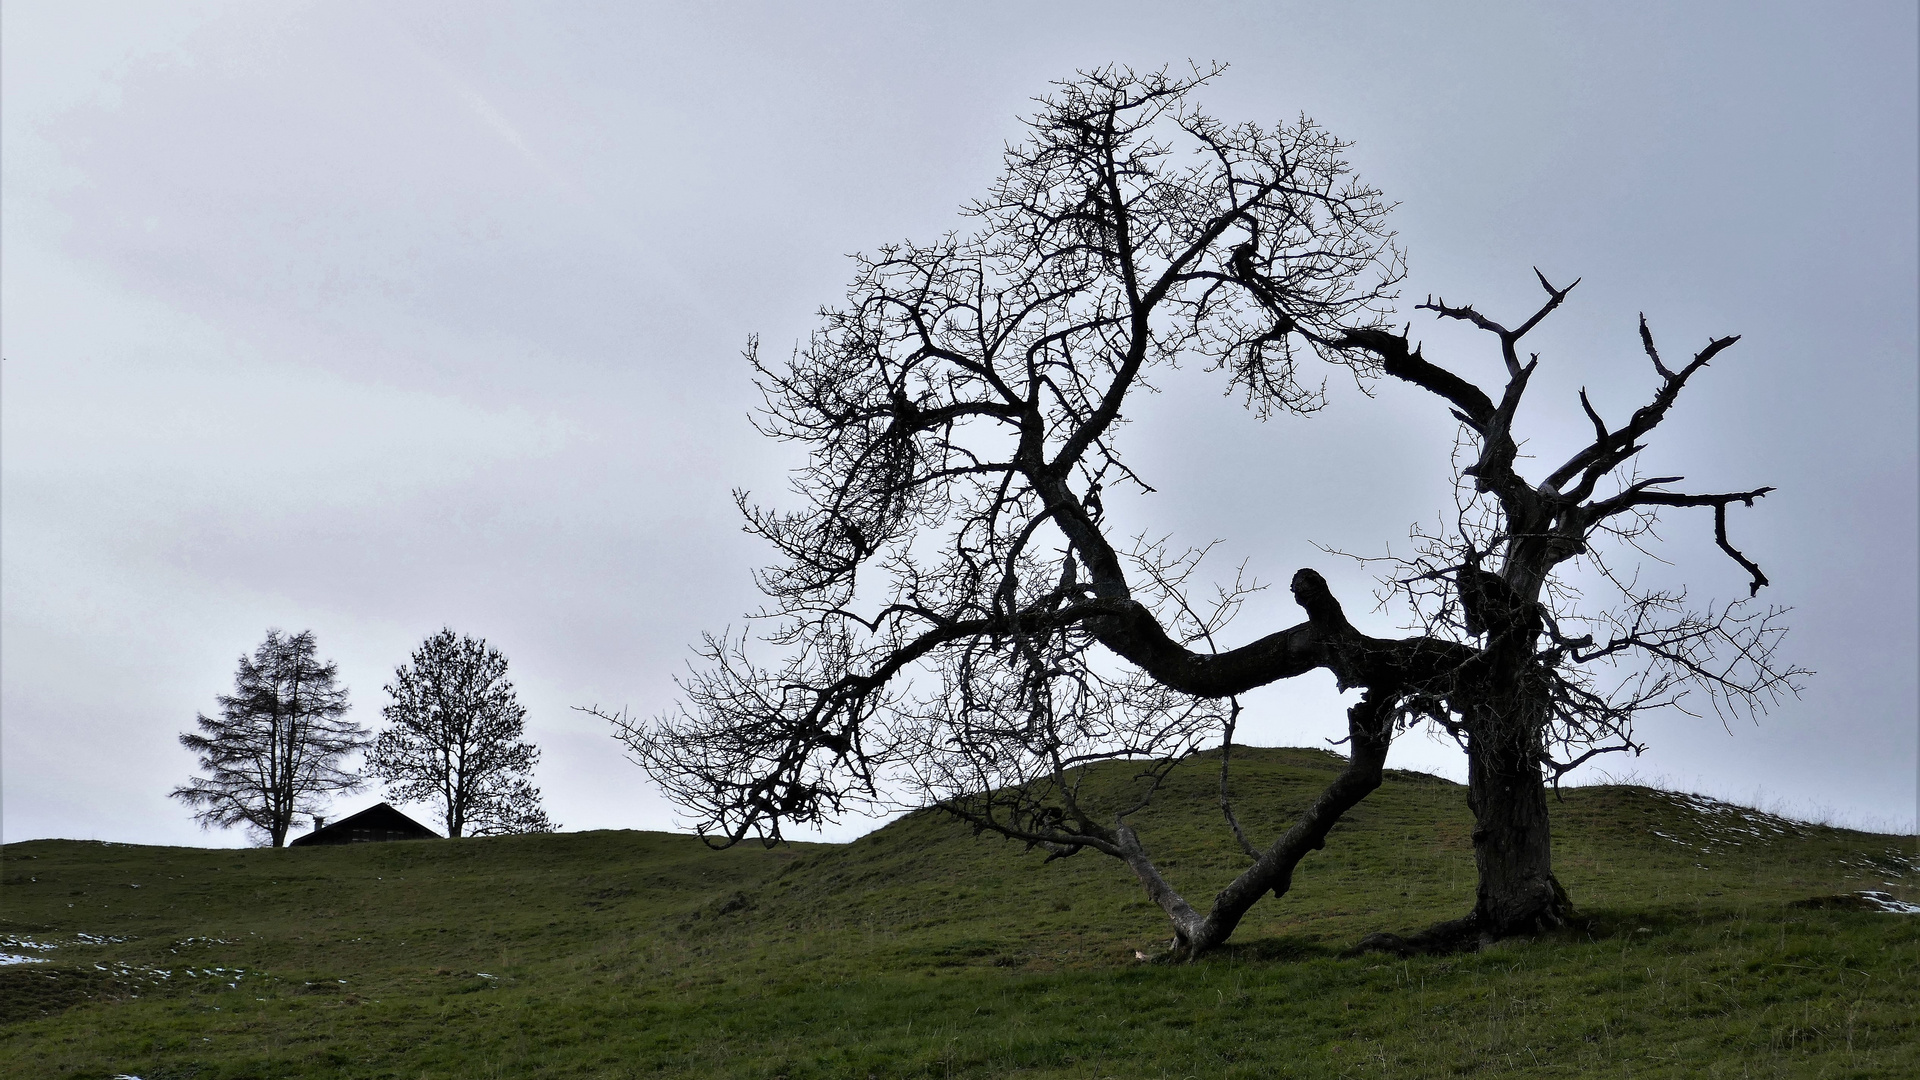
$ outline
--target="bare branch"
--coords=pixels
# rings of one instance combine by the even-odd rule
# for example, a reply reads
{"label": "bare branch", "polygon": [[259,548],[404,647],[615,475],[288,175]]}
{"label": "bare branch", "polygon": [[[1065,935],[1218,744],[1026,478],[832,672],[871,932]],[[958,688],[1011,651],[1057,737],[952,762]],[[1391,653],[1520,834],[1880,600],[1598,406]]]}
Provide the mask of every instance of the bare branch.
{"label": "bare branch", "polygon": [[1410,350],[1405,336],[1370,328],[1357,328],[1325,343],[1332,349],[1362,349],[1378,357],[1385,373],[1430,391],[1451,402],[1469,425],[1483,432],[1492,424],[1496,410],[1492,401],[1484,391],[1456,375],[1426,360],[1417,348]]}
{"label": "bare branch", "polygon": [[[1663,420],[1689,379],[1721,352],[1738,341],[1738,335],[1713,340],[1679,373],[1666,370],[1655,357],[1655,364],[1662,374],[1663,383],[1649,404],[1636,411],[1627,424],[1617,431],[1598,438],[1547,477],[1545,485],[1558,491],[1576,475],[1583,475],[1582,483],[1569,495],[1576,500],[1585,499],[1598,479],[1641,448],[1636,441],[1650,432]],[[1640,327],[1649,352],[1652,356],[1651,333],[1645,329],[1644,317]]]}
{"label": "bare branch", "polygon": [[1645,314],[1641,312],[1639,316],[1638,328],[1644,350],[1652,362],[1657,374],[1664,380],[1669,381],[1675,378],[1674,373],[1665,367],[1656,348]]}

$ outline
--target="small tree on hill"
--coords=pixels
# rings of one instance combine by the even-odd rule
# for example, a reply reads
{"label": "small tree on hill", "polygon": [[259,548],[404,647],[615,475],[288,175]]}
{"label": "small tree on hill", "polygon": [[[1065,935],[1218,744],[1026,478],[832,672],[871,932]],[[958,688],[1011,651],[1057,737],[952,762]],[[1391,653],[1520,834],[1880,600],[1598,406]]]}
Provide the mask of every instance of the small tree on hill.
{"label": "small tree on hill", "polygon": [[340,759],[366,745],[366,730],[342,718],[349,708],[346,689],[335,685],[337,665],[316,660],[314,635],[309,631],[285,637],[275,628],[250,657],[240,657],[233,694],[218,696],[219,717],[197,716],[198,733],[182,733],[180,743],[197,755],[205,776],[197,776],[170,794],[197,809],[194,816],[204,826],[248,825],[265,836],[273,847],[283,847],[296,815],[312,813],[319,797],[355,790],[365,783],[360,776],[337,767]]}
{"label": "small tree on hill", "polygon": [[[1182,78],[1105,69],[1063,84],[1042,105],[986,197],[967,208],[974,231],[860,257],[848,299],[784,365],[753,361],[766,402],[764,432],[808,448],[791,513],[739,504],[780,561],[760,575],[779,661],[763,667],[740,638],[709,638],[680,711],[648,724],[611,716],[640,761],[704,829],[730,842],[829,819],[849,808],[932,802],[976,825],[1063,856],[1094,849],[1124,862],[1174,925],[1173,955],[1190,958],[1225,941],[1255,901],[1288,890],[1296,865],[1377,785],[1394,734],[1424,721],[1459,736],[1468,751],[1480,890],[1474,912],[1416,942],[1382,937],[1383,946],[1451,945],[1557,925],[1569,910],[1551,866],[1543,772],[1633,744],[1632,717],[1698,685],[1732,706],[1763,704],[1796,674],[1774,667],[1775,614],[1734,605],[1689,613],[1679,595],[1644,592],[1622,575],[1623,604],[1584,612],[1556,572],[1571,559],[1609,570],[1597,547],[1641,542],[1660,508],[1712,507],[1719,544],[1763,585],[1758,569],[1726,541],[1726,509],[1770,490],[1685,495],[1667,488],[1679,478],[1622,474],[1690,378],[1733,342],[1721,338],[1673,372],[1642,333],[1660,381],[1651,403],[1614,428],[1592,411],[1593,443],[1537,482],[1516,471],[1515,413],[1538,359],[1522,362],[1516,344],[1568,295],[1548,284],[1546,304],[1513,330],[1457,305],[1421,305],[1497,336],[1508,381],[1497,396],[1425,358],[1386,318],[1401,268],[1379,193],[1352,178],[1341,143],[1311,123],[1229,126],[1196,110],[1188,98],[1213,72]],[[1316,358],[1365,379],[1399,379],[1437,395],[1465,427],[1458,527],[1424,540],[1417,567],[1393,575],[1417,634],[1386,639],[1356,629],[1318,572],[1298,570],[1291,589],[1307,620],[1230,647],[1224,632],[1251,586],[1238,581],[1209,595],[1192,580],[1200,555],[1115,535],[1105,508],[1126,485],[1148,491],[1121,448],[1127,402],[1184,362],[1221,371],[1258,416],[1314,410],[1322,399],[1298,368]],[[1262,848],[1234,816],[1222,773],[1223,816],[1249,862],[1202,913],[1170,882],[1129,820],[1175,763],[1215,741],[1230,746],[1241,692],[1321,669],[1361,695],[1348,711],[1349,765],[1291,826],[1268,822]],[[1094,790],[1083,766],[1117,758],[1145,762],[1131,791]],[[1311,462],[1220,462],[1221,469],[1287,473]]]}
{"label": "small tree on hill", "polygon": [[382,711],[390,726],[377,737],[368,758],[368,772],[386,782],[390,798],[434,805],[449,837],[551,832],[557,827],[542,810],[540,792],[527,777],[540,758],[539,748],[521,740],[526,710],[518,704],[504,655],[484,641],[445,629],[425,641],[413,654],[410,663],[396,669],[394,682],[384,688],[392,700]]}

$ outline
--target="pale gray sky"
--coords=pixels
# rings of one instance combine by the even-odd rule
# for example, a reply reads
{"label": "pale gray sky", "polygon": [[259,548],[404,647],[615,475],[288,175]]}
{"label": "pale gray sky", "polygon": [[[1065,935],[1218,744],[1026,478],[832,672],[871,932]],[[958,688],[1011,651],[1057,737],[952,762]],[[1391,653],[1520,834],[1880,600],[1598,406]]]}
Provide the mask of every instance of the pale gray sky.
{"label": "pale gray sky", "polygon": [[[1916,804],[1916,18],[1913,4],[783,4],[9,3],[0,12],[1,208],[0,745],[6,842],[54,835],[153,843],[240,844],[240,833],[203,834],[166,795],[195,765],[175,741],[269,627],[313,630],[372,726],[393,666],[442,624],[490,639],[512,659],[551,812],[569,827],[671,827],[672,813],[581,704],[660,711],[699,631],[740,624],[763,552],[739,532],[728,489],[776,492],[792,460],[746,426],[753,397],[739,353],[749,333],[782,350],[843,292],[849,252],[957,227],[956,206],[984,189],[1031,98],[1078,67],[1228,61],[1233,69],[1202,100],[1228,120],[1313,117],[1355,144],[1351,159],[1392,198],[1410,265],[1406,311],[1435,357],[1491,378],[1483,344],[1430,326],[1410,306],[1429,291],[1509,317],[1535,305],[1531,267],[1585,284],[1539,333],[1534,428],[1545,454],[1587,385],[1605,413],[1623,417],[1651,388],[1633,325],[1643,309],[1672,356],[1725,332],[1745,335],[1671,415],[1645,461],[1712,490],[1774,483],[1781,490],[1732,525],[1793,612],[1792,658],[1818,671],[1806,693],[1752,726],[1675,716],[1646,725],[1650,754],[1601,767],[1729,796],[1910,828]],[[1446,507],[1450,422],[1434,403],[1388,386],[1372,401],[1344,391],[1321,417],[1259,424],[1195,369],[1133,415],[1138,458],[1161,491],[1124,511],[1276,581],[1314,565],[1361,611],[1368,581],[1313,546],[1373,552]],[[1311,744],[1344,730],[1330,684],[1259,694],[1242,734],[1265,744]],[[1702,596],[1744,592],[1701,517],[1673,516],[1663,554]],[[1458,751],[1414,737],[1391,763],[1461,776]],[[1247,638],[1296,620],[1280,589],[1237,624]],[[1221,472],[1226,457],[1277,467]]]}

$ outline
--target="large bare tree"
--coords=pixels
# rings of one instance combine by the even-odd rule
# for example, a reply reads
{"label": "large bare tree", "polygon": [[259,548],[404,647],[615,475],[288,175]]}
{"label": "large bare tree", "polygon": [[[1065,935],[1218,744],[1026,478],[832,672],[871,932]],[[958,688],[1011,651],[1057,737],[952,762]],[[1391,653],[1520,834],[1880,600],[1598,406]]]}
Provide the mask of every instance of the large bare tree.
{"label": "large bare tree", "polygon": [[[1577,628],[1552,575],[1606,534],[1632,540],[1661,506],[1726,507],[1766,493],[1675,495],[1662,477],[1611,483],[1692,376],[1732,341],[1717,341],[1677,373],[1662,367],[1654,402],[1616,429],[1596,418],[1593,445],[1537,484],[1517,476],[1512,422],[1534,362],[1520,363],[1516,345],[1567,293],[1553,287],[1542,310],[1511,331],[1466,308],[1422,305],[1487,328],[1500,339],[1510,381],[1493,396],[1427,359],[1385,321],[1402,270],[1380,194],[1352,176],[1341,143],[1311,122],[1227,125],[1196,109],[1191,97],[1218,69],[1179,76],[1103,69],[1061,84],[1040,106],[987,196],[965,208],[971,231],[860,257],[848,298],[785,363],[750,353],[765,399],[763,433],[807,447],[794,510],[763,509],[738,495],[749,526],[780,555],[758,580],[769,599],[763,639],[709,637],[678,712],[650,722],[610,716],[649,773],[720,842],[763,838],[875,803],[934,803],[984,828],[1066,855],[1093,849],[1124,861],[1173,923],[1173,956],[1189,958],[1223,942],[1259,897],[1286,892],[1295,868],[1346,811],[1378,786],[1392,737],[1410,723],[1432,722],[1461,737],[1470,753],[1481,897],[1469,917],[1392,947],[1435,946],[1547,927],[1566,917],[1566,896],[1552,877],[1543,773],[1576,754],[1632,745],[1631,717],[1696,684],[1745,705],[1791,681],[1771,666],[1774,625],[1738,606],[1688,616],[1671,595],[1634,596],[1603,642]],[[1223,634],[1251,585],[1203,586],[1198,555],[1114,535],[1103,506],[1126,488],[1147,489],[1122,452],[1126,403],[1182,363],[1217,370],[1260,418],[1322,405],[1300,368],[1318,362],[1431,390],[1462,422],[1470,448],[1458,527],[1425,539],[1418,566],[1389,568],[1411,604],[1411,636],[1379,639],[1355,629],[1318,572],[1300,569],[1291,585],[1306,620],[1235,646]],[[1349,764],[1302,815],[1261,848],[1221,799],[1249,865],[1200,912],[1163,874],[1130,820],[1174,762],[1231,737],[1242,692],[1321,669],[1360,695],[1348,712]],[[1088,784],[1088,765],[1117,758],[1144,762],[1138,780],[1117,790]],[[1594,665],[1624,664],[1625,682],[1596,680]],[[1286,470],[1295,462],[1240,462],[1233,467]]]}
{"label": "large bare tree", "polygon": [[296,815],[312,813],[320,797],[355,790],[364,784],[359,774],[339,768],[341,759],[366,745],[366,730],[344,718],[349,707],[346,688],[336,685],[337,665],[318,661],[312,631],[289,635],[271,629],[251,657],[240,656],[233,694],[218,696],[219,717],[197,716],[198,732],[179,735],[181,744],[196,754],[205,776],[196,776],[170,794],[195,808],[194,817],[205,826],[249,825],[277,848],[283,846]]}
{"label": "large bare tree", "polygon": [[[1401,334],[1357,328],[1338,342],[1377,357],[1383,373],[1434,394],[1462,425],[1455,516],[1447,530],[1415,530],[1412,558],[1390,560],[1385,593],[1405,601],[1424,637],[1466,645],[1474,652],[1442,696],[1408,701],[1409,709],[1454,735],[1466,749],[1479,886],[1473,911],[1409,938],[1378,934],[1369,943],[1388,949],[1445,948],[1563,925],[1572,909],[1552,871],[1547,782],[1604,753],[1643,750],[1634,735],[1635,717],[1655,708],[1691,711],[1686,698],[1701,693],[1718,713],[1753,713],[1798,690],[1805,670],[1779,661],[1783,610],[1750,603],[1769,582],[1759,566],[1729,541],[1726,516],[1733,505],[1752,507],[1771,487],[1725,492],[1677,492],[1680,475],[1643,475],[1634,464],[1689,382],[1739,338],[1715,337],[1675,370],[1665,364],[1643,314],[1637,332],[1653,378],[1648,401],[1617,426],[1604,419],[1583,390],[1578,395],[1592,438],[1544,475],[1529,478],[1518,466],[1522,441],[1514,424],[1540,356],[1521,357],[1520,342],[1567,298],[1576,282],[1559,289],[1535,271],[1546,298],[1521,322],[1508,326],[1467,307],[1430,299],[1417,308],[1471,324],[1495,341],[1505,378],[1496,395],[1428,360]],[[1660,513],[1673,507],[1711,510],[1714,541],[1749,577],[1747,598],[1694,609],[1684,590],[1643,587],[1634,559],[1645,552]],[[1566,575],[1570,565],[1582,569],[1586,595]]]}

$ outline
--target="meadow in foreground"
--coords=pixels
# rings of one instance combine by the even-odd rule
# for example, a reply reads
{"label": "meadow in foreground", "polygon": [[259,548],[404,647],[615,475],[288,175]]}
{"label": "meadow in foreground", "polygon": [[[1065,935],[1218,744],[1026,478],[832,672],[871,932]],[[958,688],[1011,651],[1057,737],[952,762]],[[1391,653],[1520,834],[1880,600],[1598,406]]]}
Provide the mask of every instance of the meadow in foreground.
{"label": "meadow in foreground", "polygon": [[[45,959],[0,967],[0,1074],[101,1078],[623,1076],[808,1077],[1259,1077],[1516,1075],[1889,1077],[1920,1075],[1920,918],[1881,911],[1861,890],[1918,901],[1913,840],[1802,824],[1636,786],[1570,789],[1555,806],[1556,866],[1582,917],[1572,931],[1468,954],[1406,960],[1346,952],[1369,931],[1414,929],[1468,909],[1475,878],[1462,788],[1430,777],[1397,772],[1305,863],[1289,896],[1259,905],[1227,948],[1190,966],[1140,962],[1164,946],[1166,923],[1118,863],[1091,853],[1052,862],[928,812],[910,816],[851,844],[709,850],[691,836],[614,832],[271,850],[202,850],[47,840],[5,848],[0,953]],[[1175,878],[1199,887],[1227,879],[1241,859],[1220,827],[1211,757],[1184,767],[1139,827]],[[1243,821],[1277,822],[1316,792],[1340,760],[1322,751],[1236,749],[1236,784]]]}

